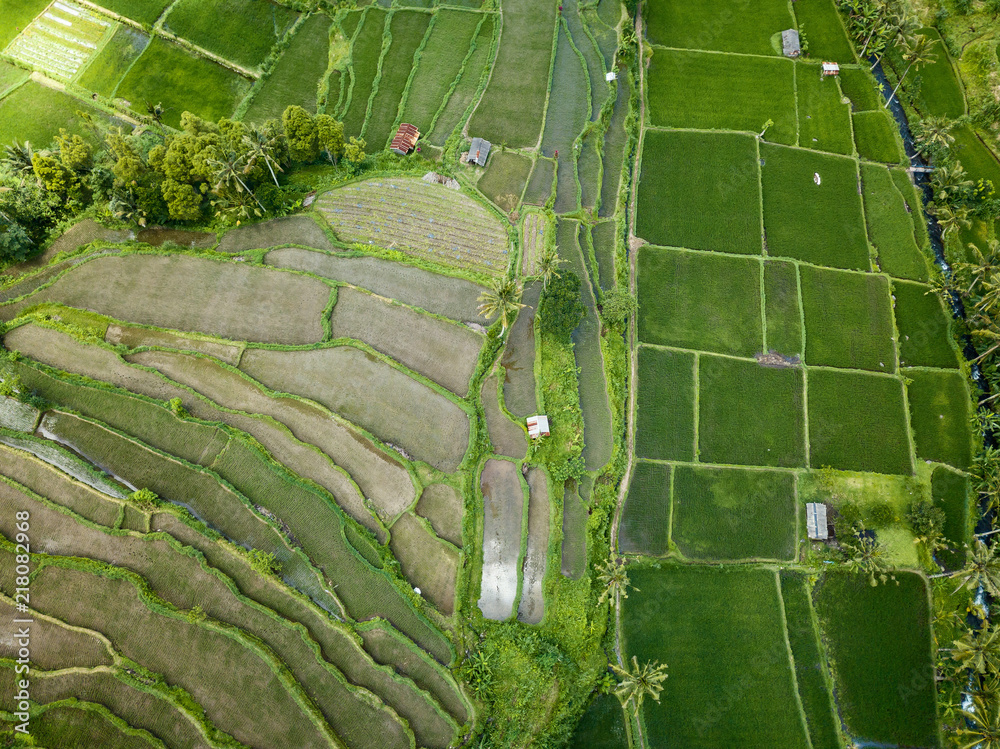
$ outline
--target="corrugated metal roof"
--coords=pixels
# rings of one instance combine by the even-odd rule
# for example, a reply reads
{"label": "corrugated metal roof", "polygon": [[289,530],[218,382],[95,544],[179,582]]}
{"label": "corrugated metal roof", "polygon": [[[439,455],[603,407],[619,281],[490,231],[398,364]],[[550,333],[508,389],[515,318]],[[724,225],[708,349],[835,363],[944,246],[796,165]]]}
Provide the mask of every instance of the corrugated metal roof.
{"label": "corrugated metal roof", "polygon": [[390,145],[390,150],[401,155],[406,155],[413,150],[421,134],[414,125],[407,123],[402,123]]}
{"label": "corrugated metal roof", "polygon": [[829,537],[829,533],[827,519],[827,508],[825,504],[821,503],[807,503],[806,508],[807,529],[808,537],[814,540],[824,540]]}
{"label": "corrugated metal roof", "polygon": [[491,143],[479,137],[474,137],[469,150],[468,163],[475,163],[480,166],[485,166],[491,147]]}
{"label": "corrugated metal roof", "polygon": [[785,56],[792,57],[798,56],[801,52],[799,32],[794,29],[788,29],[781,33],[782,38],[783,52]]}

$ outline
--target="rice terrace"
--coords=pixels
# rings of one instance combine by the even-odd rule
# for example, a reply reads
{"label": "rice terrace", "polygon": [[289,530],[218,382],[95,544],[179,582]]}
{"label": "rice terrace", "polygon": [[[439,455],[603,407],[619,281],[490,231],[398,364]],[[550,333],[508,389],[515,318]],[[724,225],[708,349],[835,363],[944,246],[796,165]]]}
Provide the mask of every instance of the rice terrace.
{"label": "rice terrace", "polygon": [[1000,749],[1000,449],[1000,3],[983,0],[0,0],[0,747],[190,749]]}

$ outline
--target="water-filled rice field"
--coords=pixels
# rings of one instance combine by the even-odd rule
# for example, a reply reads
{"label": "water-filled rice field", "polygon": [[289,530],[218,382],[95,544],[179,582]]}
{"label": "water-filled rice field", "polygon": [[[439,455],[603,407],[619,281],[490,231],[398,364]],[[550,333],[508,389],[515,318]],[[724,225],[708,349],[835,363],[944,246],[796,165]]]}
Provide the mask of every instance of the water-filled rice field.
{"label": "water-filled rice field", "polygon": [[518,588],[521,557],[523,507],[525,500],[519,468],[513,462],[493,459],[487,462],[482,472],[480,482],[483,494],[484,507],[483,550],[483,567],[478,606],[486,618],[497,620],[504,620],[511,616]]}

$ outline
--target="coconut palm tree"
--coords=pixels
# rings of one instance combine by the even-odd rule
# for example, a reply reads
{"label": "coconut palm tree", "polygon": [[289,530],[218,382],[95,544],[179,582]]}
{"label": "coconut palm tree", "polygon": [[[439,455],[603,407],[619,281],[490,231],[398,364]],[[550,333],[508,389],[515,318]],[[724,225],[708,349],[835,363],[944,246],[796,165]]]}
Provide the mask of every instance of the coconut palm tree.
{"label": "coconut palm tree", "polygon": [[238,193],[246,193],[253,197],[262,212],[266,210],[241,177],[244,172],[244,157],[231,149],[226,148],[215,151],[217,155],[206,160],[212,168],[214,173],[214,191],[224,198],[227,191]]}
{"label": "coconut palm tree", "polygon": [[628,598],[628,590],[630,586],[637,591],[639,590],[631,585],[624,560],[618,560],[613,557],[597,566],[597,579],[602,590],[598,602],[599,606],[609,597],[616,601],[619,595],[624,598]]}
{"label": "coconut palm tree", "polygon": [[1000,670],[1000,627],[987,625],[978,631],[968,629],[962,638],[953,642],[954,647],[951,652],[952,659],[956,661],[965,669],[970,669],[979,674],[996,673]]}
{"label": "coconut palm tree", "polygon": [[538,263],[538,271],[542,278],[543,282],[543,289],[547,288],[547,284],[554,277],[559,277],[558,268],[564,261],[558,255],[554,248],[548,247],[543,253]]}
{"label": "coconut palm tree", "polygon": [[972,696],[972,707],[968,710],[961,710],[961,715],[969,721],[967,725],[956,730],[956,734],[959,738],[957,745],[960,749],[1000,749],[1000,702],[995,695],[987,695],[975,692]]}
{"label": "coconut palm tree", "polygon": [[926,211],[934,216],[942,231],[945,236],[950,235],[958,231],[962,228],[967,228],[971,226],[970,209],[964,206],[959,206],[955,207],[945,204],[928,204]]}
{"label": "coconut palm tree", "polygon": [[274,128],[266,125],[262,127],[252,124],[248,124],[246,133],[243,137],[243,142],[247,149],[246,158],[246,165],[243,170],[246,175],[260,163],[266,166],[276,186],[279,184],[274,170],[283,171],[278,159],[281,134]]}
{"label": "coconut palm tree", "polygon": [[30,142],[26,141],[22,144],[15,140],[12,144],[4,147],[4,156],[0,160],[12,173],[20,178],[22,186],[27,177],[33,174],[33,167],[32,160],[34,152]]}
{"label": "coconut palm tree", "polygon": [[928,36],[919,34],[904,41],[903,46],[903,58],[908,64],[900,79],[886,103],[885,108],[889,107],[900,86],[908,74],[911,68],[919,69],[925,65],[936,60],[936,56],[932,53],[931,48],[936,41]]}
{"label": "coconut palm tree", "polygon": [[630,708],[633,716],[638,717],[644,698],[648,695],[658,703],[663,689],[662,682],[667,679],[667,665],[655,661],[648,661],[640,667],[636,658],[633,654],[631,669],[623,668],[612,662],[611,668],[620,680],[614,691],[624,708]]}
{"label": "coconut palm tree", "polygon": [[972,242],[967,245],[968,253],[971,257],[971,262],[957,261],[952,264],[952,276],[958,287],[956,291],[964,299],[975,298],[979,296],[978,289],[986,282],[997,276],[1000,271],[1000,241],[990,238],[985,252]]}
{"label": "coconut palm tree", "polygon": [[956,123],[941,115],[934,117],[928,117],[921,121],[915,135],[918,151],[922,154],[934,153],[948,148],[954,141],[954,136],[950,133]]}
{"label": "coconut palm tree", "polygon": [[873,535],[866,533],[862,525],[855,529],[854,535],[844,539],[842,545],[849,558],[846,564],[847,569],[855,573],[862,573],[867,575],[871,586],[877,586],[880,582],[885,584],[889,579],[896,580],[887,559],[888,550],[886,546],[878,541]]}
{"label": "coconut palm tree", "polygon": [[958,195],[973,187],[974,183],[969,177],[960,161],[957,161],[950,165],[946,165],[936,168],[931,178],[931,186],[934,199],[939,202],[950,202]]}
{"label": "coconut palm tree", "polygon": [[502,323],[501,337],[508,327],[512,315],[525,305],[519,302],[522,292],[522,283],[509,274],[494,280],[489,288],[480,294],[479,299],[480,304],[478,310],[484,317],[489,318],[499,317]]}
{"label": "coconut palm tree", "polygon": [[964,587],[975,593],[981,585],[992,596],[1000,595],[1000,560],[997,553],[998,545],[989,546],[980,539],[976,539],[969,551],[966,568],[949,574],[960,581],[956,591]]}

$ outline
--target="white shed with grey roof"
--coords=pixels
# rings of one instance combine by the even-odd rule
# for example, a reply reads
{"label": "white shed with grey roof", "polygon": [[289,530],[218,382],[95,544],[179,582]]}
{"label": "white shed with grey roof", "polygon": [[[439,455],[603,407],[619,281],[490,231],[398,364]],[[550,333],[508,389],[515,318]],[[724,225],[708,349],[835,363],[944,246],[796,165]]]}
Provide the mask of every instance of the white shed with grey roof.
{"label": "white shed with grey roof", "polygon": [[794,29],[789,29],[781,32],[783,54],[787,57],[794,58],[800,56],[801,52],[800,39],[798,31]]}
{"label": "white shed with grey roof", "polygon": [[807,503],[806,508],[807,530],[808,538],[814,540],[825,540],[829,538],[829,532],[827,520],[827,508],[825,504],[821,503]]}
{"label": "white shed with grey roof", "polygon": [[472,141],[467,158],[467,162],[476,164],[482,167],[486,165],[487,160],[491,147],[491,143],[479,137],[474,137]]}

